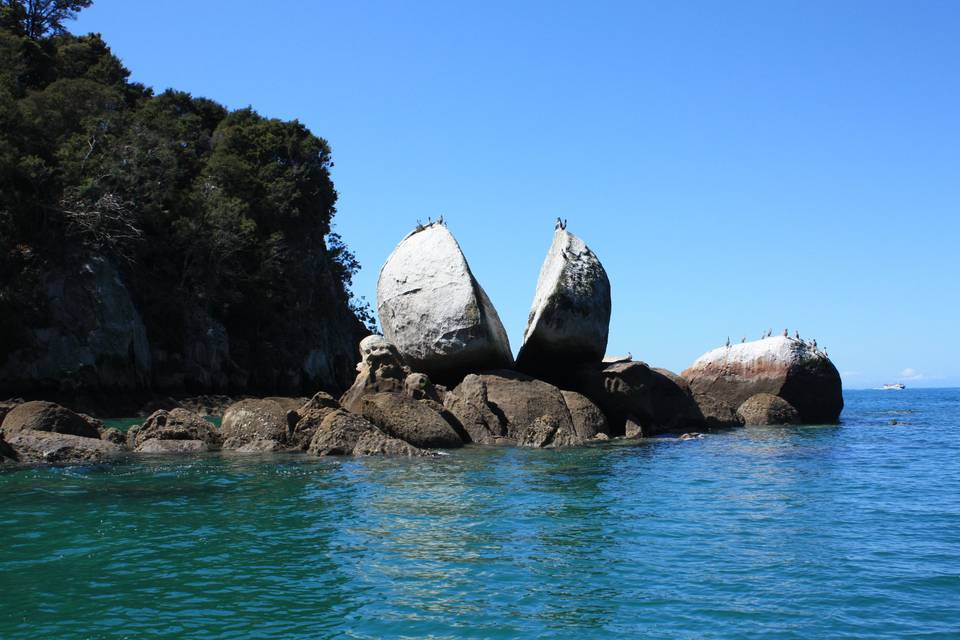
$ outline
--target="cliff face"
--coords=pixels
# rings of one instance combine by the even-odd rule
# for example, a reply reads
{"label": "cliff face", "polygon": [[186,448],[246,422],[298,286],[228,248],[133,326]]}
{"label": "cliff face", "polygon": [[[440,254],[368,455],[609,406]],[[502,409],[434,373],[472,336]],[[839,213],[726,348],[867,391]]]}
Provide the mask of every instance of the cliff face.
{"label": "cliff face", "polygon": [[139,392],[184,393],[238,393],[267,392],[301,394],[323,389],[338,392],[350,385],[358,356],[356,344],[368,332],[351,311],[329,268],[319,263],[313,271],[315,289],[306,296],[313,304],[291,305],[274,316],[262,342],[254,344],[239,332],[231,333],[223,323],[204,310],[198,301],[181,317],[165,318],[171,323],[185,326],[179,345],[161,347],[155,335],[167,333],[162,314],[153,314],[152,323],[146,322],[135,302],[138,297],[114,262],[101,254],[69,257],[62,266],[50,268],[44,275],[42,296],[46,305],[46,322],[31,329],[22,346],[12,351],[0,365],[0,397],[18,395]]}

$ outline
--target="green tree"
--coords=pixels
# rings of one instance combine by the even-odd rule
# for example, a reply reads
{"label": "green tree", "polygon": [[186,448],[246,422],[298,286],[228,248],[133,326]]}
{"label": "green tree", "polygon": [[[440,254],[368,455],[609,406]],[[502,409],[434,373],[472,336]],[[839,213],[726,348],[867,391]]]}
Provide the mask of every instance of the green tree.
{"label": "green tree", "polygon": [[47,36],[61,34],[66,31],[64,23],[75,18],[78,11],[91,5],[93,0],[0,0],[0,27],[16,32],[33,40],[39,40]]}

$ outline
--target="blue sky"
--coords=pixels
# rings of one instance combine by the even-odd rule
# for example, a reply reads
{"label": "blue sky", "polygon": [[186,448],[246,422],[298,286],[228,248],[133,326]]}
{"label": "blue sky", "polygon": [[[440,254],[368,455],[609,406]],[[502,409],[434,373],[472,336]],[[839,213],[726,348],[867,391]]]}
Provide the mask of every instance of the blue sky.
{"label": "blue sky", "polygon": [[601,258],[611,279],[614,304],[608,349],[678,371],[723,341],[788,327],[825,345],[849,388],[900,380],[912,386],[960,386],[960,221],[960,2],[522,2],[297,2],[97,0],[70,29],[100,32],[138,80],[158,90],[172,87],[274,117],[300,120],[332,144],[339,200],[336,227],[364,266],[354,290],[373,302],[379,265],[417,220],[443,213],[479,280],[496,305],[516,352],[555,218],[561,215]]}

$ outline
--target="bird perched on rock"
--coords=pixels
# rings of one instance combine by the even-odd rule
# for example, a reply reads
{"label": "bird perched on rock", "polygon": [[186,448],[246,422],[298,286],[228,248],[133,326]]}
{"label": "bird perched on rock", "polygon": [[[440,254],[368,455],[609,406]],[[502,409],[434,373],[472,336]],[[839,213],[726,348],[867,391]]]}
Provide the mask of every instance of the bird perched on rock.
{"label": "bird perched on rock", "polygon": [[422,231],[424,228],[420,219],[417,219],[416,226],[416,231]]}
{"label": "bird perched on rock", "polygon": [[788,329],[785,328],[783,334],[784,337],[788,337],[789,333],[788,334]]}
{"label": "bird perched on rock", "polygon": [[800,335],[798,330],[796,330],[795,333],[795,338],[796,340],[800,340]]}
{"label": "bird perched on rock", "polygon": [[444,225],[444,217],[442,214],[438,217],[437,224]]}
{"label": "bird perched on rock", "polygon": [[726,340],[726,347],[730,347],[731,345],[731,344],[730,340],[729,335]]}
{"label": "bird perched on rock", "polygon": [[746,342],[746,338],[744,335],[741,340],[741,344]]}
{"label": "bird perched on rock", "polygon": [[563,228],[563,224],[561,218],[557,217],[555,224],[555,230],[559,230]]}
{"label": "bird perched on rock", "polygon": [[812,342],[812,346],[815,350],[817,347],[817,343],[816,339],[813,339]]}

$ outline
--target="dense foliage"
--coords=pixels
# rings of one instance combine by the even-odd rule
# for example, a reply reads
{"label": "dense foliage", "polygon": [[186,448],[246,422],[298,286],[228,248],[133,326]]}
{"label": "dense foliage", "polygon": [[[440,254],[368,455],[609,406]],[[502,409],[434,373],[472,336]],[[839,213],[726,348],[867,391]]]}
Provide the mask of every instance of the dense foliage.
{"label": "dense foliage", "polygon": [[[277,315],[308,317],[327,306],[349,304],[364,322],[371,320],[367,309],[350,301],[349,285],[358,263],[331,228],[337,195],[330,177],[331,156],[328,144],[299,123],[263,118],[249,108],[231,112],[210,100],[171,90],[158,94],[128,79],[129,74],[99,35],[73,36],[61,24],[90,0],[0,1],[0,357],[29,338],[31,328],[43,325],[42,274],[90,252],[107,256],[119,266],[143,316],[153,347],[175,351],[182,347],[184,324],[198,309],[226,327],[235,356],[255,368],[257,345],[277,344],[285,327],[276,321]],[[313,282],[320,272],[332,274],[337,300],[315,299],[324,290]]]}

